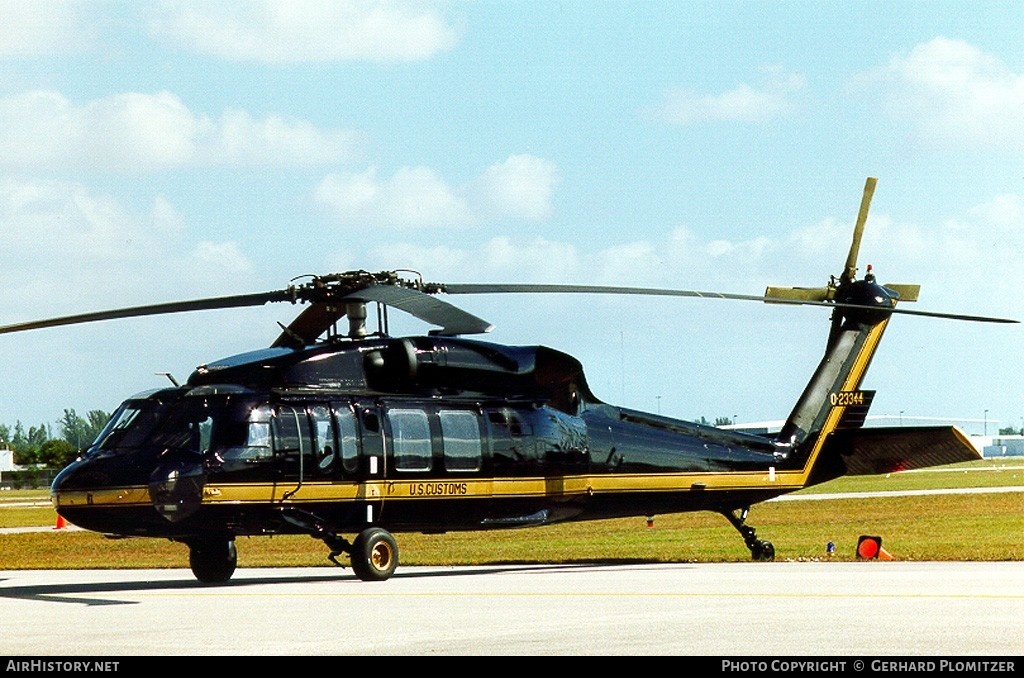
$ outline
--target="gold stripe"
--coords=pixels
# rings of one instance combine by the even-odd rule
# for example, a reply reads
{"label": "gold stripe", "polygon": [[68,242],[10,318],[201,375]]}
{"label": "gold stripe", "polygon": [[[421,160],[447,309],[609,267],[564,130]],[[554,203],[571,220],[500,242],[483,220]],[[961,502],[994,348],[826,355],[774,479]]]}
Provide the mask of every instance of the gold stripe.
{"label": "gold stripe", "polygon": [[[800,489],[798,472],[778,472],[773,482],[766,471],[753,472],[581,475],[561,477],[536,477],[481,479],[452,477],[415,480],[331,483],[327,482],[305,483],[295,492],[295,485],[285,484],[257,483],[208,485],[204,490],[203,503],[210,505],[277,503],[285,504],[372,501],[410,501],[482,498],[509,499],[551,496],[560,497],[642,492],[727,491],[767,488],[782,491]],[[57,496],[57,507],[99,507],[151,505],[152,501],[146,486],[89,492],[60,492]]]}
{"label": "gold stripe", "polygon": [[134,487],[104,488],[86,491],[61,491],[56,496],[56,508],[91,506],[125,506],[148,505],[152,504],[147,486]]}

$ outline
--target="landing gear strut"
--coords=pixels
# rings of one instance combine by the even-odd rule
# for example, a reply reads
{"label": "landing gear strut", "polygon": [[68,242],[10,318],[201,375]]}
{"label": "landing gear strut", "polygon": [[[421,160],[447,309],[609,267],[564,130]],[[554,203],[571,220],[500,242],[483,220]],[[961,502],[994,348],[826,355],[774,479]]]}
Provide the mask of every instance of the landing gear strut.
{"label": "landing gear strut", "polygon": [[755,529],[745,523],[750,508],[746,507],[735,511],[722,511],[722,513],[737,530],[744,539],[754,561],[773,561],[775,556],[774,546],[771,542],[757,539]]}
{"label": "landing gear strut", "polygon": [[361,531],[352,543],[328,527],[327,523],[314,514],[305,511],[288,510],[282,512],[282,517],[291,524],[302,527],[314,538],[322,540],[331,551],[327,558],[336,565],[344,567],[343,563],[336,558],[343,553],[348,554],[353,571],[360,580],[367,581],[384,581],[394,573],[398,564],[398,548],[394,537],[385,529],[378,527],[369,527]]}
{"label": "landing gear strut", "polygon": [[332,549],[328,558],[337,565],[344,566],[337,559],[338,554],[345,553],[349,555],[352,568],[357,577],[364,581],[384,581],[394,573],[398,564],[398,548],[395,539],[388,531],[378,527],[370,527],[360,532],[352,543],[335,534],[326,534],[319,537]]}

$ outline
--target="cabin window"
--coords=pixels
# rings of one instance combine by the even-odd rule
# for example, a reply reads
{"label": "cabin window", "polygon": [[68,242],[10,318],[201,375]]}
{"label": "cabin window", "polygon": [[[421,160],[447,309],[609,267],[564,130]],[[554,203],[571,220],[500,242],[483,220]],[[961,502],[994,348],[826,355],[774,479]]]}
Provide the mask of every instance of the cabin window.
{"label": "cabin window", "polygon": [[432,446],[427,413],[421,410],[403,409],[393,409],[388,412],[388,417],[391,427],[391,434],[395,468],[399,471],[428,471],[431,466]]}
{"label": "cabin window", "polygon": [[437,412],[441,426],[445,469],[449,471],[476,471],[481,468],[482,458],[482,448],[477,417],[475,413],[468,411],[442,411]]}
{"label": "cabin window", "polygon": [[308,432],[306,414],[304,408],[281,406],[271,422],[271,428],[275,451],[277,455],[279,466],[284,476],[289,478],[293,477],[300,478],[304,476],[304,453],[308,454],[310,441]]}
{"label": "cabin window", "polygon": [[509,408],[498,409],[487,412],[490,426],[489,436],[491,453],[495,472],[503,474],[526,475],[538,473],[539,465],[532,424],[522,412]]}
{"label": "cabin window", "polygon": [[338,429],[338,441],[340,446],[342,468],[347,472],[354,472],[358,470],[358,439],[355,413],[350,409],[340,409],[335,412]]}

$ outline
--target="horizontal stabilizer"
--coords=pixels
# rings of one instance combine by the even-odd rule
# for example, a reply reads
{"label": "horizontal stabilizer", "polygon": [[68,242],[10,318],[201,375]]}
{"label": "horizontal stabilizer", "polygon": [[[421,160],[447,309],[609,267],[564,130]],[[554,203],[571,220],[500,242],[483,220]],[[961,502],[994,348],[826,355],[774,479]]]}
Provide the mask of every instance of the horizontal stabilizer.
{"label": "horizontal stabilizer", "polygon": [[823,454],[834,460],[839,460],[844,467],[838,475],[868,475],[895,472],[981,459],[981,454],[964,433],[956,426],[900,427],[863,428],[835,431],[826,442]]}
{"label": "horizontal stabilizer", "polygon": [[892,284],[886,283],[884,286],[889,289],[896,291],[900,296],[899,302],[915,302],[918,300],[920,289],[920,285],[916,284]]}
{"label": "horizontal stabilizer", "polygon": [[771,303],[775,300],[826,301],[831,299],[834,291],[832,288],[824,287],[811,288],[799,287],[784,287],[770,286],[766,288],[765,299],[766,303]]}
{"label": "horizontal stabilizer", "polygon": [[[764,297],[766,303],[777,303],[795,301],[828,301],[833,299],[835,288],[825,287],[818,287],[814,288],[800,287],[767,286]],[[920,284],[891,284],[885,283],[885,287],[898,293],[900,302],[915,302],[919,299]]]}

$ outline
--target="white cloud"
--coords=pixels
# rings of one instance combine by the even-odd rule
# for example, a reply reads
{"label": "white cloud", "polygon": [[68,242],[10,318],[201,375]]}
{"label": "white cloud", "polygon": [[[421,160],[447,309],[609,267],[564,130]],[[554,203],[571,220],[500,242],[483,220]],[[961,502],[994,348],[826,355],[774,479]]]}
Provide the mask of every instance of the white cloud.
{"label": "white cloud", "polygon": [[148,213],[134,213],[112,198],[98,194],[78,183],[0,179],[0,235],[6,245],[0,249],[0,283],[7,292],[0,301],[1,317],[18,317],[30,314],[9,312],[11,308],[24,305],[26,300],[51,314],[152,300],[149,291],[160,287],[179,291],[192,287],[209,289],[211,279],[221,288],[240,283],[228,277],[234,273],[251,271],[251,265],[236,243],[201,242],[190,247],[179,212],[162,195],[155,198]]}
{"label": "white cloud", "polygon": [[89,3],[78,0],[0,0],[0,57],[20,57],[75,52],[92,48],[95,30],[86,19],[87,12],[98,3]]}
{"label": "white cloud", "polygon": [[192,253],[193,258],[201,265],[207,267],[212,267],[229,272],[243,272],[252,270],[252,263],[239,249],[238,243],[234,242],[216,243],[208,241],[201,241],[194,249]]}
{"label": "white cloud", "polygon": [[472,222],[468,206],[434,170],[426,167],[403,167],[388,179],[378,179],[376,169],[371,168],[361,173],[333,173],[322,179],[315,189],[315,199],[330,210],[333,216],[344,223],[367,226],[425,227],[439,225],[464,226]]}
{"label": "white cloud", "polygon": [[36,90],[0,98],[0,166],[30,168],[49,167],[130,171],[201,165],[270,166],[313,166],[335,162],[348,156],[355,142],[355,135],[344,130],[319,130],[307,121],[274,116],[256,119],[244,111],[226,110],[219,119],[192,112],[178,97],[166,91],[154,94],[122,93],[76,105],[54,90]]}
{"label": "white cloud", "polygon": [[486,214],[509,214],[540,220],[550,216],[552,195],[558,181],[557,167],[550,161],[528,155],[515,155],[509,157],[505,162],[493,165],[486,170],[481,177],[471,183],[467,190],[474,198],[478,210]]}
{"label": "white cloud", "polygon": [[354,60],[377,62],[395,62],[424,60],[451,49],[457,43],[458,35],[432,3],[394,0],[233,0],[212,3],[193,0],[179,0],[164,4],[151,20],[152,32],[178,42],[186,48],[232,61],[252,61],[270,63],[324,62]]}
{"label": "white cloud", "polygon": [[712,285],[701,289],[727,288],[718,291],[745,292],[744,281],[765,262],[773,261],[780,245],[764,239],[746,242],[704,241],[688,229],[679,228],[658,239],[625,241],[596,249],[581,248],[576,241],[562,241],[539,237],[517,238],[502,236],[493,237],[474,247],[463,248],[447,245],[418,245],[410,243],[392,243],[370,250],[366,257],[386,268],[411,268],[421,271],[426,278],[468,282],[542,282],[553,283],[666,287]]}
{"label": "white cloud", "polygon": [[154,204],[151,214],[152,221],[157,231],[169,234],[176,234],[184,231],[185,226],[184,219],[169,200],[162,195],[158,195],[154,200]]}
{"label": "white cloud", "polygon": [[219,164],[260,165],[286,164],[312,166],[332,163],[347,158],[358,141],[358,134],[341,130],[321,130],[308,121],[276,115],[272,115],[260,120],[254,119],[247,112],[238,110],[227,110],[213,127],[208,150],[211,160]]}
{"label": "white cloud", "polygon": [[426,279],[448,282],[513,282],[517,281],[540,282],[579,282],[577,275],[583,263],[575,245],[541,238],[515,240],[503,236],[493,238],[474,248],[461,248],[448,245],[431,245],[425,246],[409,243],[393,243],[370,249],[368,259],[381,263],[382,268],[410,268],[421,272]]}
{"label": "white cloud", "polygon": [[998,195],[990,201],[969,210],[968,215],[979,220],[983,223],[1001,231],[1009,231],[1019,233],[1024,233],[1024,202],[1020,196],[1010,194]]}
{"label": "white cloud", "polygon": [[345,224],[379,227],[426,227],[433,226],[466,227],[488,219],[514,217],[541,221],[552,214],[551,200],[557,180],[557,168],[549,161],[526,155],[517,155],[489,167],[478,177],[461,186],[452,186],[434,169],[427,167],[403,167],[389,178],[379,178],[375,167],[359,173],[332,173],[320,181],[314,192],[316,201],[328,209],[334,218]]}
{"label": "white cloud", "polygon": [[1001,60],[964,41],[938,37],[930,41],[917,45],[906,56],[894,56],[885,67],[859,77],[859,83],[881,83],[885,86],[886,108],[891,117],[910,125],[922,145],[963,148],[997,149],[1019,151],[1024,148],[1024,74],[1014,72]]}
{"label": "white cloud", "polygon": [[107,264],[115,262],[125,255],[124,245],[143,234],[131,228],[132,220],[116,202],[107,197],[93,195],[83,185],[51,181],[18,181],[9,179],[0,182],[0,215],[5,243],[2,259],[5,272],[12,269],[26,271],[35,265],[52,265],[71,262],[75,259],[92,259]]}
{"label": "white cloud", "polygon": [[765,81],[758,87],[742,83],[731,89],[715,94],[703,93],[689,89],[677,89],[666,92],[655,114],[659,118],[674,124],[685,125],[711,121],[761,122],[782,116],[792,110],[795,104],[792,98],[805,88],[805,78],[798,74],[786,74],[775,68],[767,69]]}

